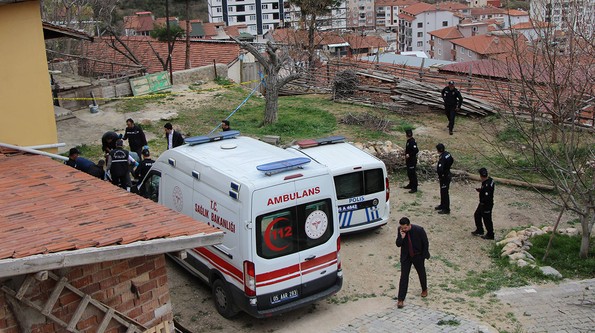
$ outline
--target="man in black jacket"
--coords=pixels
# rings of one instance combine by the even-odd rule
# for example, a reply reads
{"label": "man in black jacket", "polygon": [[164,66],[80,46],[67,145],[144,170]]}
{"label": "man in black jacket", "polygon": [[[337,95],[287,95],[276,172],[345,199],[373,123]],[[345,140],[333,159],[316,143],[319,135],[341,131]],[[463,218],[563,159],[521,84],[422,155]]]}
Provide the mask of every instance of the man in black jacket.
{"label": "man in black jacket", "polygon": [[399,285],[397,307],[402,309],[407,294],[410,270],[412,265],[415,267],[419,278],[422,290],[421,297],[427,297],[427,278],[425,268],[425,260],[430,258],[429,247],[429,242],[425,230],[420,226],[410,224],[410,220],[406,217],[400,218],[396,242],[396,246],[401,248],[400,253],[401,273]]}
{"label": "man in black jacket", "polygon": [[[494,240],[494,234],[492,218],[493,200],[495,185],[493,179],[488,176],[488,172],[486,168],[482,168],[478,170],[482,182],[481,187],[476,189],[479,194],[479,203],[474,215],[476,230],[471,233],[475,236],[481,236],[483,239]],[[487,232],[484,236],[484,229],[482,223],[482,218]]]}
{"label": "man in black jacket", "polygon": [[443,89],[441,93],[444,102],[445,112],[449,122],[448,125],[449,130],[449,134],[452,136],[455,122],[456,112],[460,110],[463,100],[461,93],[455,87],[454,81],[449,81],[448,86]]}
{"label": "man in black jacket", "polygon": [[454,161],[453,157],[449,152],[445,151],[445,146],[440,142],[436,147],[437,151],[440,155],[437,165],[437,173],[439,178],[440,190],[440,204],[434,208],[439,211],[438,214],[450,214],[450,209],[449,186],[451,181],[451,177],[450,169]]}
{"label": "man in black jacket", "polygon": [[135,170],[134,173],[134,177],[138,180],[139,184],[144,178],[147,173],[148,173],[152,166],[155,162],[152,158],[151,160],[150,151],[147,149],[143,149],[142,153],[143,159],[139,164]]}
{"label": "man in black jacket", "polygon": [[405,131],[407,139],[405,151],[405,159],[407,170],[407,175],[410,183],[403,188],[410,189],[409,193],[417,193],[418,183],[416,172],[417,156],[419,151],[411,129],[408,129]]}
{"label": "man in black jacket", "polygon": [[128,140],[131,151],[136,153],[139,159],[142,158],[141,154],[143,147],[147,145],[147,141],[144,133],[142,129],[139,125],[136,125],[132,118],[126,119],[126,125],[127,125],[124,136],[123,135],[123,140]]}
{"label": "man in black jacket", "polygon": [[123,148],[123,140],[119,138],[116,142],[115,149],[110,150],[108,157],[107,168],[110,172],[111,179],[113,184],[121,187],[128,190],[131,186],[130,174],[129,165],[129,152]]}
{"label": "man in black jacket", "polygon": [[168,122],[164,126],[165,131],[165,135],[167,142],[167,149],[171,149],[180,146],[184,144],[184,140],[181,134],[173,129],[173,128],[172,124]]}

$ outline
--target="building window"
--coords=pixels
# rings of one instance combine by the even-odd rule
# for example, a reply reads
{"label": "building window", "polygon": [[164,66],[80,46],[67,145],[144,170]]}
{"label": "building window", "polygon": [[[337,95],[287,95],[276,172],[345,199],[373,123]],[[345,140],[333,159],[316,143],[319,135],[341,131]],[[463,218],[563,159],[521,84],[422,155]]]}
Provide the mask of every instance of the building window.
{"label": "building window", "polygon": [[467,52],[470,57],[471,55],[471,50],[467,50],[469,51]]}
{"label": "building window", "polygon": [[268,9],[268,4],[262,4],[261,8],[264,9]]}
{"label": "building window", "polygon": [[236,11],[239,12],[244,12],[245,10],[245,6],[243,5],[240,5],[236,6]]}
{"label": "building window", "polygon": [[423,45],[423,41],[418,41],[417,43],[417,47],[422,47]]}
{"label": "building window", "polygon": [[228,6],[228,12],[233,12],[234,10],[232,9],[235,9],[231,6]]}
{"label": "building window", "polygon": [[222,8],[220,7],[216,7],[215,10],[216,13],[221,13],[222,12]]}
{"label": "building window", "polygon": [[279,13],[273,13],[273,20],[278,20],[279,18]]}
{"label": "building window", "polygon": [[417,37],[422,38],[423,36],[423,32],[418,32],[417,35]]}
{"label": "building window", "polygon": [[255,6],[253,5],[249,5],[248,8],[249,11],[254,11],[255,10]]}
{"label": "building window", "polygon": [[423,27],[423,23],[422,22],[418,22],[417,25],[418,28],[422,28]]}
{"label": "building window", "polygon": [[256,15],[250,15],[249,18],[250,21],[256,21]]}
{"label": "building window", "polygon": [[244,15],[241,15],[237,16],[237,22],[245,22],[245,17]]}
{"label": "building window", "polygon": [[443,21],[442,24],[443,28],[444,27],[448,26],[448,21]]}
{"label": "building window", "polygon": [[269,14],[263,14],[262,16],[263,20],[268,20],[269,18]]}
{"label": "building window", "polygon": [[438,49],[438,55],[441,55],[442,54],[441,49]]}
{"label": "building window", "polygon": [[278,3],[279,2],[274,2],[276,3],[272,3],[272,9],[278,9],[279,8]]}

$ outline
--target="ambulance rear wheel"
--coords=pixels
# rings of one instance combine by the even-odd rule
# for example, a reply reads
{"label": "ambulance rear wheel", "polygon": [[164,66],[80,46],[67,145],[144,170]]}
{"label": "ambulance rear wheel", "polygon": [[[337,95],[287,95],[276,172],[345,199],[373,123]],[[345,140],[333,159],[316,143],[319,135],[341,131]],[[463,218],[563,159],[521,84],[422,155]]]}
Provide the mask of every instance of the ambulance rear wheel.
{"label": "ambulance rear wheel", "polygon": [[214,281],[212,288],[213,297],[215,304],[217,310],[219,314],[225,318],[229,319],[237,315],[238,311],[235,306],[233,300],[231,293],[228,286],[226,282],[222,281],[220,278]]}

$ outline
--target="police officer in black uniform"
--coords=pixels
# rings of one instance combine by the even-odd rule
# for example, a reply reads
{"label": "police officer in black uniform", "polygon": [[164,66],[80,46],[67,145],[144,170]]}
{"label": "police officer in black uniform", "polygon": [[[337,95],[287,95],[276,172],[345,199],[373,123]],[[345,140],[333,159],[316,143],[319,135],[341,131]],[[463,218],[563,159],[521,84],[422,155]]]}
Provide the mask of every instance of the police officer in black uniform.
{"label": "police officer in black uniform", "polygon": [[112,184],[119,186],[125,189],[129,189],[131,187],[131,183],[129,167],[129,152],[123,148],[123,139],[117,139],[116,141],[115,148],[110,150],[108,157],[107,167],[110,172]]}
{"label": "police officer in black uniform", "polygon": [[143,180],[146,174],[148,173],[152,166],[155,162],[152,158],[151,160],[150,151],[147,149],[143,149],[142,152],[143,159],[135,170],[134,173],[135,178],[138,179],[139,183]]}
{"label": "police officer in black uniform", "polygon": [[[484,239],[490,240],[494,240],[494,234],[492,216],[493,200],[495,185],[492,178],[488,177],[488,172],[486,168],[482,168],[478,170],[481,180],[482,180],[481,187],[476,189],[479,194],[479,203],[474,215],[476,230],[472,232],[472,235],[479,236]],[[482,225],[482,218],[487,232],[484,236],[484,229]]]}
{"label": "police officer in black uniform", "polygon": [[450,169],[454,161],[453,157],[449,152],[445,151],[445,146],[440,142],[436,147],[438,153],[440,153],[439,159],[437,165],[437,173],[439,178],[440,188],[440,204],[434,208],[439,211],[438,214],[450,214],[450,209],[449,186],[451,181],[452,175],[451,177]]}
{"label": "police officer in black uniform", "polygon": [[417,155],[419,151],[411,129],[407,129],[405,132],[407,139],[405,151],[405,159],[407,170],[407,175],[410,183],[403,188],[410,189],[409,193],[416,193],[418,186],[418,181],[416,173]]}
{"label": "police officer in black uniform", "polygon": [[455,122],[456,112],[461,108],[463,100],[461,93],[455,87],[454,81],[449,81],[448,86],[443,89],[441,93],[444,102],[445,112],[449,122],[448,126],[449,130],[449,134],[452,136]]}

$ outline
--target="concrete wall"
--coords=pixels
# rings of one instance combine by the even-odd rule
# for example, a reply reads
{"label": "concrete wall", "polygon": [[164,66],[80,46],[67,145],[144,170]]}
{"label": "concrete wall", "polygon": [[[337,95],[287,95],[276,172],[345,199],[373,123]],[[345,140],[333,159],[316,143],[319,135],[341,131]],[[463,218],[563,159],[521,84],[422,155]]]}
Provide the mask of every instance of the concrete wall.
{"label": "concrete wall", "polygon": [[0,82],[0,114],[3,128],[0,132],[0,142],[24,146],[57,143],[57,131],[54,117],[53,104],[45,48],[39,1],[28,1],[0,5],[0,43],[2,50],[0,54],[0,64],[2,64],[2,72]]}
{"label": "concrete wall", "polygon": [[228,70],[227,65],[222,64],[218,64],[215,66],[211,65],[179,71],[173,73],[173,78],[174,84],[190,84],[199,80],[206,81],[211,81],[218,77],[228,78]]}
{"label": "concrete wall", "polygon": [[[94,299],[118,311],[148,328],[152,327],[166,320],[173,323],[173,315],[167,279],[166,264],[164,255],[156,255],[122,260],[112,261],[64,269],[53,272],[59,276],[65,276],[69,283]],[[48,319],[35,310],[19,302],[8,302],[4,293],[0,293],[0,333],[16,333],[28,331],[46,333],[54,332],[61,333],[67,331],[59,325]],[[65,288],[60,295],[51,313],[57,317],[68,322],[76,310],[82,298]],[[82,332],[95,332],[102,320],[104,315],[92,306],[88,306],[76,328]],[[56,282],[52,278],[29,287],[26,297],[30,299],[35,299],[39,302],[45,302],[51,293]],[[116,325],[112,322],[106,332],[118,333]],[[15,276],[15,280],[24,278]],[[17,288],[19,284],[10,288]],[[18,314],[26,312],[24,316]]]}

